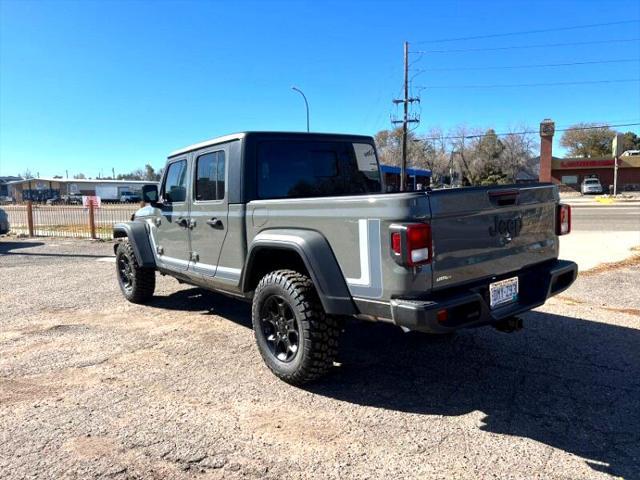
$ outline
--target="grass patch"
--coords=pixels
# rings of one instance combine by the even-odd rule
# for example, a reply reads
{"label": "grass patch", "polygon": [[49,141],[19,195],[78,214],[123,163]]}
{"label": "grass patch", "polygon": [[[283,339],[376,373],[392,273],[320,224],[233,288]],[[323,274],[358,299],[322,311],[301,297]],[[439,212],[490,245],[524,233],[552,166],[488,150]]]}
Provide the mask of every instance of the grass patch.
{"label": "grass patch", "polygon": [[[640,254],[636,253],[632,256],[624,260],[618,262],[604,263],[597,266],[593,268],[579,273],[580,276],[593,276],[598,274],[620,269],[625,268],[629,268],[636,267],[640,266]],[[636,252],[640,251],[640,246],[631,249],[631,251]]]}

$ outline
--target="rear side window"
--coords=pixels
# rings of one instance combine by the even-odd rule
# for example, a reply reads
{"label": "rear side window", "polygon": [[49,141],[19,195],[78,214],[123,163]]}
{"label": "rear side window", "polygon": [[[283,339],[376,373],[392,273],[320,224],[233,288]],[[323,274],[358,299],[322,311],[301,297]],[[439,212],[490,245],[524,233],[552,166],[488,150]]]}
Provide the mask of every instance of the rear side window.
{"label": "rear side window", "polygon": [[219,200],[224,198],[225,188],[225,158],[224,151],[208,153],[199,157],[198,156],[196,168],[195,199],[200,201],[215,200]]}
{"label": "rear side window", "polygon": [[163,197],[165,201],[171,203],[184,202],[186,198],[187,163],[186,160],[182,160],[170,164],[165,179],[163,190]]}
{"label": "rear side window", "polygon": [[378,193],[382,190],[375,152],[371,145],[342,142],[308,142],[274,141],[261,143],[258,147],[257,170],[257,197],[262,199],[279,198],[315,197],[360,194],[365,193]]}

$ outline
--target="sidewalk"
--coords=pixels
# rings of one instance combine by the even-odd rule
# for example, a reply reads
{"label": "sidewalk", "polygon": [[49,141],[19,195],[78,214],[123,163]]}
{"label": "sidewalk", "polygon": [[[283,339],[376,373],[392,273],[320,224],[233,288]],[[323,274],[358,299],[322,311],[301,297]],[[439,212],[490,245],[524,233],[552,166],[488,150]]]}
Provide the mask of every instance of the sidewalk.
{"label": "sidewalk", "polygon": [[578,265],[579,271],[589,270],[603,263],[619,262],[635,254],[640,254],[640,250],[633,251],[633,247],[640,248],[640,231],[616,231],[612,232],[582,231],[580,232],[573,232],[565,237],[560,237],[560,258],[575,261]]}
{"label": "sidewalk", "polygon": [[616,198],[601,195],[595,196],[591,195],[567,194],[560,194],[560,201],[576,207],[585,206],[604,206],[609,205],[640,206],[640,197],[636,194],[632,195],[628,194],[620,195]]}

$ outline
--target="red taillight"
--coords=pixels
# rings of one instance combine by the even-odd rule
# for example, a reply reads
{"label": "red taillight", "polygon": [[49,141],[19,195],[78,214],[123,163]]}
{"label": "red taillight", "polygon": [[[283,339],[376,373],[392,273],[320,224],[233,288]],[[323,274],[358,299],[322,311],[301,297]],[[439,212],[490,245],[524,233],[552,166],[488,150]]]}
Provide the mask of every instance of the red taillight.
{"label": "red taillight", "polygon": [[432,239],[431,228],[429,224],[419,223],[414,224],[394,224],[390,226],[391,234],[391,254],[393,258],[399,265],[411,267],[429,263],[432,257]]}
{"label": "red taillight", "polygon": [[401,255],[402,253],[402,238],[400,232],[392,232],[391,237],[392,251],[396,254]]}
{"label": "red taillight", "polygon": [[407,244],[407,264],[413,266],[429,262],[431,255],[431,230],[430,225],[424,224],[411,224],[407,226],[406,232]]}
{"label": "red taillight", "polygon": [[557,208],[556,231],[556,235],[565,235],[571,232],[571,209],[570,205],[564,204],[560,204]]}

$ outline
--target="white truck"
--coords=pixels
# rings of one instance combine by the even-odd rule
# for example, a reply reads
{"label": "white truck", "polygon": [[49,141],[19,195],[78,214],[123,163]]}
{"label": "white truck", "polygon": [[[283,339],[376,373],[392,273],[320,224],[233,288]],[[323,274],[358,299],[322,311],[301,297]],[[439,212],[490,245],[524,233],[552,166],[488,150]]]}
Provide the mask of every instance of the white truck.
{"label": "white truck", "polygon": [[120,201],[120,197],[117,185],[96,185],[95,190],[95,195],[100,197],[101,201],[107,201],[107,202],[111,201],[115,202]]}

